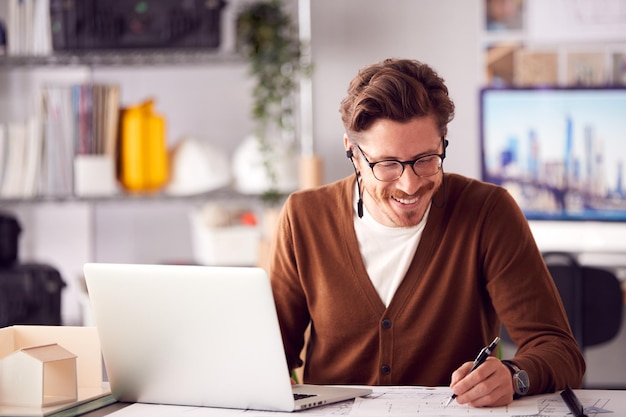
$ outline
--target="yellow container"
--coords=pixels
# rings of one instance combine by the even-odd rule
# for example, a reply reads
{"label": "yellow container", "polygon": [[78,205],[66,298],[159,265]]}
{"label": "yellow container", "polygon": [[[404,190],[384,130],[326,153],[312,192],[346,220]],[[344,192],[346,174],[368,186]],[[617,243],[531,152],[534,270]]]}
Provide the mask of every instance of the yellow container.
{"label": "yellow container", "polygon": [[166,129],[166,123],[164,117],[153,112],[154,100],[149,100],[139,105],[127,108],[123,111],[122,120],[120,158],[120,181],[127,190],[135,192],[152,191],[157,191],[166,184],[169,176],[167,144],[165,135]]}

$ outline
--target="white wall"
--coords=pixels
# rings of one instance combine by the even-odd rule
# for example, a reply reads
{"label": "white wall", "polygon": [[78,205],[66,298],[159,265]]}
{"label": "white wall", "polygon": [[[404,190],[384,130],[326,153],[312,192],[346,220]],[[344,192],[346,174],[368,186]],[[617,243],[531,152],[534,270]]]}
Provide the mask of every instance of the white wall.
{"label": "white wall", "polygon": [[323,158],[325,165],[325,180],[329,182],[350,174],[352,169],[343,152],[342,138],[343,130],[338,110],[350,81],[361,67],[390,57],[413,58],[431,65],[446,81],[457,108],[455,119],[450,126],[449,135],[450,145],[445,163],[446,170],[476,177],[480,174],[479,160],[477,91],[482,82],[481,59],[479,53],[479,33],[482,23],[481,2],[477,0],[464,1],[448,0],[396,0],[389,2],[374,0],[313,0],[312,5],[312,53],[315,70],[313,78],[314,100],[314,134],[316,150]]}

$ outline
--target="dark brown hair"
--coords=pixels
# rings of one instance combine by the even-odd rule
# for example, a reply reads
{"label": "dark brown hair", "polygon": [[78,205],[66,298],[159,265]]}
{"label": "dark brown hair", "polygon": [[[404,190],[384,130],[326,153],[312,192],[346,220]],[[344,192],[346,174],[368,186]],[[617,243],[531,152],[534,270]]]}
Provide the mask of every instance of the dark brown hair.
{"label": "dark brown hair", "polygon": [[387,59],[379,63],[371,65],[361,69],[358,74],[351,82],[347,91],[348,95],[341,101],[340,112],[344,126],[349,136],[368,129],[376,120],[381,118],[404,122],[416,117],[434,115],[441,135],[445,136],[447,132],[447,124],[454,118],[454,104],[448,94],[448,90],[443,80],[431,67],[416,60],[400,59]]}

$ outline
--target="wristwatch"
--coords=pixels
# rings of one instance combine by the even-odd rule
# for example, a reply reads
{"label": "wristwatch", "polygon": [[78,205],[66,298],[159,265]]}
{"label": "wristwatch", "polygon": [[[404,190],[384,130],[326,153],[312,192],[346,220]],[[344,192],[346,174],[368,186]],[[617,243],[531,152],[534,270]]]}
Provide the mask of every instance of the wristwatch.
{"label": "wristwatch", "polygon": [[508,367],[512,374],[514,391],[515,390],[514,399],[516,399],[527,394],[530,386],[530,383],[528,375],[526,371],[522,370],[516,365],[510,361],[504,360],[501,362]]}

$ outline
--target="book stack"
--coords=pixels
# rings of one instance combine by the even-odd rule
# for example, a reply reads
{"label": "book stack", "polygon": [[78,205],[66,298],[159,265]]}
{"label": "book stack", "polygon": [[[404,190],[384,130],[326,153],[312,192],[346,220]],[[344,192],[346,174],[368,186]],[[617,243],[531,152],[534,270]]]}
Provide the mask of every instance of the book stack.
{"label": "book stack", "polygon": [[7,48],[8,55],[20,56],[39,55],[46,55],[52,52],[51,30],[50,23],[50,5],[49,0],[6,0],[7,16],[6,28]]}
{"label": "book stack", "polygon": [[[41,105],[37,113],[24,123],[15,122],[4,125],[0,124],[0,198],[31,198],[36,196],[63,197],[76,195],[74,165],[76,159],[82,156],[103,156],[113,166],[116,157],[118,138],[119,110],[119,85],[82,84],[64,86],[46,86],[41,93]],[[114,169],[111,168],[109,183],[114,183]]]}
{"label": "book stack", "polygon": [[10,123],[6,125],[0,125],[0,198],[24,198],[33,197],[37,192],[37,177],[39,173],[41,154],[41,125],[36,117],[31,117],[28,121],[21,123]]}

